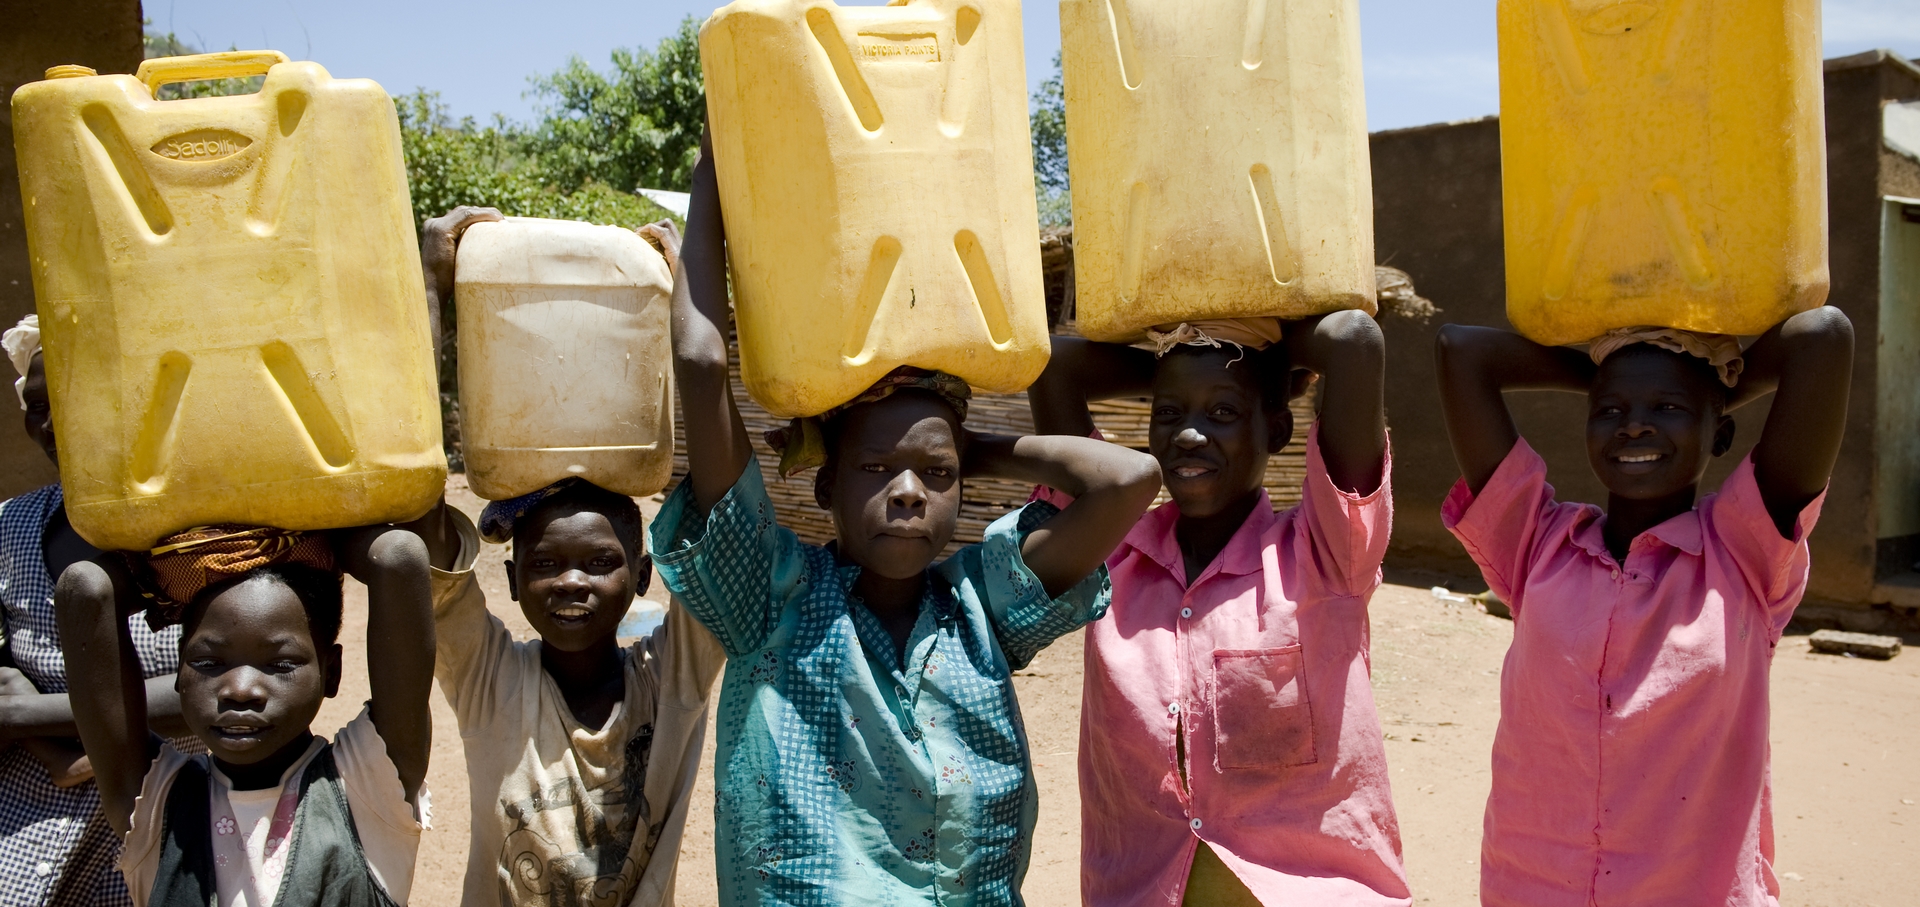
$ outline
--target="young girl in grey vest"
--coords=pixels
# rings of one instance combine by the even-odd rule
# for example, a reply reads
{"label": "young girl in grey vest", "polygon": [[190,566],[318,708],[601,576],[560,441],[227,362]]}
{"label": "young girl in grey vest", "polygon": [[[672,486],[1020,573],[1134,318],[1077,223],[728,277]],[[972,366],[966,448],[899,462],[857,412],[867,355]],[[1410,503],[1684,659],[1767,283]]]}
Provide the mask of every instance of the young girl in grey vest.
{"label": "young girl in grey vest", "polygon": [[[54,592],[67,661],[91,667],[72,681],[75,719],[93,767],[107,821],[126,838],[120,866],[135,904],[171,907],[377,907],[406,903],[429,802],[423,786],[431,737],[429,706],[434,654],[427,549],[413,532],[375,526],[328,535],[257,527],[207,526],[169,536],[144,557],[85,560],[66,569]],[[147,732],[145,692],[125,617],[144,604],[153,625],[182,624],[177,688],[183,720],[210,753],[187,756]],[[336,563],[368,586],[367,666],[371,696],[364,710],[329,741],[309,730],[323,700],[337,694],[341,678],[341,572]]]}

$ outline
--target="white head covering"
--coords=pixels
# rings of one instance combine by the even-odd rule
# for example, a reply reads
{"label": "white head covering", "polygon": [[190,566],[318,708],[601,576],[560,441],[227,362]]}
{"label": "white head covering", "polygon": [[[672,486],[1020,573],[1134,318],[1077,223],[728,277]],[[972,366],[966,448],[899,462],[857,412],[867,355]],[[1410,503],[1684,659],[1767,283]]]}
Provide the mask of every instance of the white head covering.
{"label": "white head covering", "polygon": [[13,366],[21,377],[16,380],[14,387],[23,411],[27,409],[24,393],[24,384],[34,356],[41,351],[41,333],[37,314],[28,314],[17,325],[0,336],[0,343]]}
{"label": "white head covering", "polygon": [[1245,318],[1201,320],[1149,327],[1146,332],[1155,349],[1156,357],[1163,357],[1176,346],[1206,346],[1216,348],[1230,345],[1242,351],[1246,349],[1261,350],[1280,342],[1283,336],[1281,320],[1276,317]]}
{"label": "white head covering", "polygon": [[1731,335],[1699,332],[1653,326],[1614,329],[1590,342],[1589,355],[1596,366],[1613,353],[1628,346],[1643,343],[1673,352],[1696,356],[1707,361],[1715,370],[1723,384],[1730,388],[1736,386],[1743,367],[1742,351],[1738,338]]}

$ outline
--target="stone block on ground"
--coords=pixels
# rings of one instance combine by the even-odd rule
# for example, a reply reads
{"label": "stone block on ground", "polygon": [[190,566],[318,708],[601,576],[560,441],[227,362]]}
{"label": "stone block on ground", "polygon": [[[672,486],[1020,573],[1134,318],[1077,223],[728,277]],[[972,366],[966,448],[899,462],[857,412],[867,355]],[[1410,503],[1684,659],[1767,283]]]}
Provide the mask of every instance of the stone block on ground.
{"label": "stone block on ground", "polygon": [[1884,660],[1894,658],[1901,651],[1902,641],[1897,637],[1832,630],[1821,630],[1813,633],[1810,639],[1811,648],[1817,652],[1846,655]]}

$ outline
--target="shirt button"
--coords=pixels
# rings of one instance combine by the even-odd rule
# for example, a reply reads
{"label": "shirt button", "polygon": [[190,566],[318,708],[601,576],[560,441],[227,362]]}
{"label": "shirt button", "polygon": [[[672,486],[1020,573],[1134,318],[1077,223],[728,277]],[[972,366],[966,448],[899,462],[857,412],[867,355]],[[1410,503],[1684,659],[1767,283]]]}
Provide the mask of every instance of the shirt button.
{"label": "shirt button", "polygon": [[1191,828],[1196,831],[1201,829],[1203,824],[1202,820],[1198,817],[1191,819],[1190,824]]}
{"label": "shirt button", "polygon": [[1180,612],[1181,618],[1191,618],[1193,613],[1191,607],[1183,607]]}
{"label": "shirt button", "polygon": [[42,877],[46,877],[52,873],[53,868],[49,862],[38,862],[34,867],[35,874]]}
{"label": "shirt button", "polygon": [[1180,707],[1178,703],[1171,703],[1168,707],[1168,711],[1170,715],[1178,715],[1180,711]]}

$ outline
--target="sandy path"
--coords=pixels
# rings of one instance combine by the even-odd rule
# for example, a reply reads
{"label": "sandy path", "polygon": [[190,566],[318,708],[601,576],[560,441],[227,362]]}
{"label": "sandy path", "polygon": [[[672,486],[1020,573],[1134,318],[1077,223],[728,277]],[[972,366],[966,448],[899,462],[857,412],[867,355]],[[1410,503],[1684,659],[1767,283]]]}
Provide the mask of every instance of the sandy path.
{"label": "sandy path", "polygon": [[[1920,878],[1920,653],[1911,651],[1888,663],[1813,655],[1804,636],[1789,636],[1780,646],[1773,671],[1775,812],[1783,904],[1799,907],[1894,907],[1913,903]],[[1498,673],[1512,633],[1508,622],[1434,599],[1424,588],[1387,585],[1373,599],[1374,677],[1411,881],[1419,903],[1448,906],[1477,904],[1480,814],[1488,788],[1488,754],[1498,715]],[[1078,903],[1079,818],[1075,766],[1083,650],[1077,634],[1053,646],[1016,680],[1036,765],[1042,804],[1025,896],[1036,907]],[[438,692],[434,694],[435,745],[428,785],[435,795],[434,824],[420,855],[412,903],[426,907],[457,904],[467,847],[468,796],[461,745],[452,713]],[[685,907],[714,905],[711,734],[706,767],[696,789],[679,879],[679,903]],[[365,635],[364,595],[351,583],[343,642],[351,653],[342,695],[324,709],[315,727],[330,730],[351,718],[367,694],[360,657]],[[529,630],[505,592],[500,549],[489,546],[479,562],[491,609],[520,635]],[[473,516],[481,505],[456,481],[449,499]]]}

